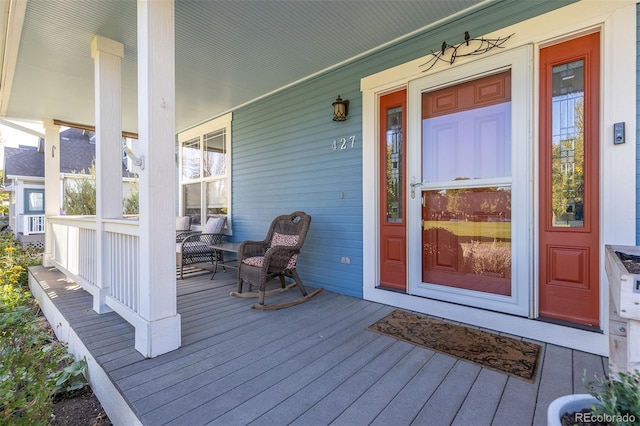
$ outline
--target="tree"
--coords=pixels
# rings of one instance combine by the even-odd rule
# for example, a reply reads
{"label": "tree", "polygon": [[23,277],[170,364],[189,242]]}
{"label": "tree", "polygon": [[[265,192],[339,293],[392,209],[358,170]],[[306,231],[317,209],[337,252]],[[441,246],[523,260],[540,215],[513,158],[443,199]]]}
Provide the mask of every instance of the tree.
{"label": "tree", "polygon": [[124,199],[123,212],[126,215],[135,215],[139,214],[139,182],[136,175],[136,180],[131,183],[131,191],[129,196]]}
{"label": "tree", "polygon": [[96,215],[96,188],[95,184],[96,176],[95,162],[91,167],[88,176],[84,169],[80,172],[74,172],[72,175],[73,178],[68,181],[64,189],[64,194],[63,209],[67,215]]}
{"label": "tree", "polygon": [[[8,203],[4,203],[9,199],[9,193],[2,191],[0,191],[0,215],[6,216],[9,212],[9,208]],[[0,170],[0,182],[1,182],[3,178],[4,170]]]}
{"label": "tree", "polygon": [[568,138],[559,141],[552,146],[552,209],[554,217],[554,223],[563,220],[568,220],[567,212],[571,208],[576,209],[582,205],[584,197],[584,100],[575,103],[575,132]]}
{"label": "tree", "polygon": [[[88,175],[84,169],[80,172],[75,172],[72,174],[73,178],[69,180],[64,190],[64,196],[63,209],[67,215],[96,215],[96,167],[94,162],[91,167]],[[139,189],[137,177],[132,184],[132,189],[128,197],[123,199],[123,213],[129,215],[134,215],[139,213]]]}

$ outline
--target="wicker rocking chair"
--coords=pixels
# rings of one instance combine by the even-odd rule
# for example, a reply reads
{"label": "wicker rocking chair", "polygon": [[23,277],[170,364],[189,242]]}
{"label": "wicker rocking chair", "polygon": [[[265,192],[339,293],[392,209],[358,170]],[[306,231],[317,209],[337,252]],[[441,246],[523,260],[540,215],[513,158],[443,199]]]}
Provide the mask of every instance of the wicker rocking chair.
{"label": "wicker rocking chair", "polygon": [[[238,252],[238,290],[230,295],[237,297],[258,297],[258,304],[251,305],[253,309],[264,310],[273,310],[289,307],[305,302],[320,293],[324,289],[320,288],[308,293],[296,270],[296,260],[305,239],[311,220],[311,216],[299,211],[288,215],[282,215],[275,218],[270,227],[265,240],[261,241],[245,241],[240,244]],[[265,296],[276,294],[292,289],[297,286],[303,296],[299,298],[285,303],[265,305]],[[266,291],[266,284],[269,279],[278,276],[281,286],[277,289]],[[243,285],[246,281],[249,285],[249,293],[243,293]],[[292,278],[295,282],[287,285],[284,277]],[[258,286],[258,292],[251,292],[251,284]]]}

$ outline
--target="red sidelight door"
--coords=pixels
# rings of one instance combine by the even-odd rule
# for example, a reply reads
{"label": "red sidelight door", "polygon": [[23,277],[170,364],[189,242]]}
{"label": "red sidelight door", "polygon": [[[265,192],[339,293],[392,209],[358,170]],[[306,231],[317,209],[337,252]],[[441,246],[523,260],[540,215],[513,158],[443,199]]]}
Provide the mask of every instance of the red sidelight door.
{"label": "red sidelight door", "polygon": [[380,280],[380,286],[397,290],[406,291],[406,209],[406,153],[405,140],[406,118],[406,89],[380,97],[379,121],[380,125],[379,133],[380,149]]}
{"label": "red sidelight door", "polygon": [[540,136],[539,144],[540,162],[540,254],[539,313],[541,318],[549,318],[599,328],[599,202],[599,123],[600,41],[599,32],[541,49],[540,54]]}

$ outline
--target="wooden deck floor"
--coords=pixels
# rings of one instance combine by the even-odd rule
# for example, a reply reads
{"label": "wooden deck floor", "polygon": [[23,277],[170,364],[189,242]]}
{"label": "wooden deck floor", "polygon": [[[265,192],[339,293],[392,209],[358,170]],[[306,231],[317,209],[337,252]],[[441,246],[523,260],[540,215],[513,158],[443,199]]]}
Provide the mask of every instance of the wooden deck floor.
{"label": "wooden deck floor", "polygon": [[218,273],[213,281],[209,274],[178,281],[178,309],[182,319],[182,348],[152,359],[146,359],[134,350],[134,329],[114,313],[98,315],[91,308],[91,296],[84,291],[55,278],[57,271],[36,266],[31,274],[47,282],[46,292],[144,425],[190,425],[211,424],[234,425],[369,425],[505,425],[546,424],[546,411],[550,402],[559,395],[586,392],[581,380],[583,375],[604,374],[607,367],[606,358],[544,343],[536,380],[532,383],[369,331],[368,326],[392,311],[391,307],[325,291],[307,303],[283,310],[262,312],[249,309],[254,300],[229,297],[235,285],[235,273]]}

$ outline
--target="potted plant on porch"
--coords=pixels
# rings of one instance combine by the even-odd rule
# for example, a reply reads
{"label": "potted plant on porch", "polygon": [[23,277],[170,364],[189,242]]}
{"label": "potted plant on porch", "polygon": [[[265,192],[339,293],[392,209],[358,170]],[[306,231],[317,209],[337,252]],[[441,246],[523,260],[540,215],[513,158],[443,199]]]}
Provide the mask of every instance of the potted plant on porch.
{"label": "potted plant on porch", "polygon": [[556,425],[636,425],[640,423],[640,372],[636,370],[634,374],[621,372],[617,373],[613,376],[597,377],[595,381],[587,382],[584,377],[583,381],[590,392],[586,394],[567,395],[560,397],[553,401],[548,408],[547,418],[549,426]]}

